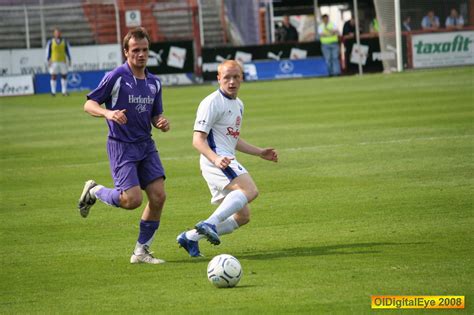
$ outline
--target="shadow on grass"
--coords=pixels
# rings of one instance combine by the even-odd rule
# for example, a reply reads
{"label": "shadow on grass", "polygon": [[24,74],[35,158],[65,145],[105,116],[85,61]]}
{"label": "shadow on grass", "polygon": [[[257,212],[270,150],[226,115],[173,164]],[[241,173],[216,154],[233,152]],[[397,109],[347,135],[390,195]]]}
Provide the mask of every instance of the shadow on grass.
{"label": "shadow on grass", "polygon": [[394,246],[412,245],[425,244],[423,243],[404,243],[382,242],[378,243],[374,242],[372,243],[361,243],[343,244],[323,246],[305,247],[299,247],[283,249],[276,251],[268,251],[256,253],[242,253],[238,255],[239,258],[255,260],[265,260],[286,257],[309,256],[341,255],[353,255],[376,254],[382,252],[381,247]]}
{"label": "shadow on grass", "polygon": [[[369,243],[360,243],[342,244],[323,246],[303,247],[287,248],[274,251],[272,250],[256,252],[250,252],[234,253],[239,259],[260,260],[266,260],[287,257],[321,256],[332,255],[358,255],[377,254],[383,252],[382,247],[393,246],[415,245],[426,244],[425,242],[405,243],[383,242],[373,242]],[[213,256],[204,256],[206,257],[193,258],[189,257],[184,259],[174,260],[170,260],[167,262],[180,263],[197,263],[208,262]]]}

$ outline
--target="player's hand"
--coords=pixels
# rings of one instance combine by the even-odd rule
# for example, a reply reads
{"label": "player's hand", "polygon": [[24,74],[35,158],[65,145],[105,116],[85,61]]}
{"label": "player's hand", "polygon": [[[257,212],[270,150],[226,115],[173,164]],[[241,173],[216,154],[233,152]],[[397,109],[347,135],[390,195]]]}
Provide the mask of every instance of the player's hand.
{"label": "player's hand", "polygon": [[233,157],[219,156],[215,159],[214,164],[214,165],[221,169],[223,169],[227,168],[230,164],[233,159],[234,161],[234,158]]}
{"label": "player's hand", "polygon": [[273,148],[264,148],[260,154],[260,157],[263,159],[275,162],[278,162],[278,155],[277,151]]}
{"label": "player's hand", "polygon": [[125,114],[126,110],[127,109],[125,109],[121,110],[107,111],[105,115],[106,119],[114,121],[121,125],[126,124],[127,122],[127,118]]}
{"label": "player's hand", "polygon": [[170,126],[169,122],[165,117],[161,116],[159,116],[155,123],[155,127],[163,131],[164,132],[166,132],[170,130]]}

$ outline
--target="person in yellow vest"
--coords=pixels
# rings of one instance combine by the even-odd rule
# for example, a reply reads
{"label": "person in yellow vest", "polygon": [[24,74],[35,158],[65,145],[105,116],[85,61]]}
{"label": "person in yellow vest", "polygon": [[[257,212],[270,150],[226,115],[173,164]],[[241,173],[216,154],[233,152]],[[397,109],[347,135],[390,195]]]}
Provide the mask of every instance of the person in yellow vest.
{"label": "person in yellow vest", "polygon": [[378,33],[380,30],[380,26],[377,18],[375,17],[374,17],[371,22],[369,26],[370,33]]}
{"label": "person in yellow vest", "polygon": [[327,64],[328,70],[330,76],[336,76],[340,75],[341,69],[340,71],[339,52],[340,51],[339,44],[339,32],[335,23],[329,21],[329,16],[325,14],[322,17],[322,22],[318,28],[318,32],[320,39],[322,52]]}
{"label": "person in yellow vest", "polygon": [[70,47],[69,42],[61,37],[61,33],[59,29],[54,29],[53,35],[54,37],[48,41],[46,48],[47,62],[48,62],[49,72],[51,75],[50,86],[51,84],[51,92],[52,96],[56,96],[57,77],[60,73],[61,77],[61,89],[64,96],[68,96],[67,89],[67,81],[68,65],[71,65]]}

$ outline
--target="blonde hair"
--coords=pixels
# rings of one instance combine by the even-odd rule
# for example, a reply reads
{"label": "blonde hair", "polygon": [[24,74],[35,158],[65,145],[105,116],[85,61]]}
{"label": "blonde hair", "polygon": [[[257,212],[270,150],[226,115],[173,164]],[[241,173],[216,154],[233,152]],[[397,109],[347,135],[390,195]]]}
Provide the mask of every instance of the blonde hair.
{"label": "blonde hair", "polygon": [[243,70],[242,66],[238,61],[234,60],[225,60],[221,63],[220,63],[217,70],[219,76],[221,73],[223,68],[226,67],[232,68],[233,67],[237,67],[240,71],[243,76]]}

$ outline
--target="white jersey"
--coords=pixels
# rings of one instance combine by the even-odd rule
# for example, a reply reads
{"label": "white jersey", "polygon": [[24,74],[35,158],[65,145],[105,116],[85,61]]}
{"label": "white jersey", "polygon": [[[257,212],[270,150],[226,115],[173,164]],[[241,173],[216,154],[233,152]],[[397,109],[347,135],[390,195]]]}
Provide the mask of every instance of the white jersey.
{"label": "white jersey", "polygon": [[240,134],[244,106],[242,101],[238,98],[232,99],[225,95],[219,90],[217,90],[205,98],[199,105],[194,126],[194,131],[201,131],[208,134],[207,140],[210,147],[217,154],[221,156],[235,156],[236,147]]}

